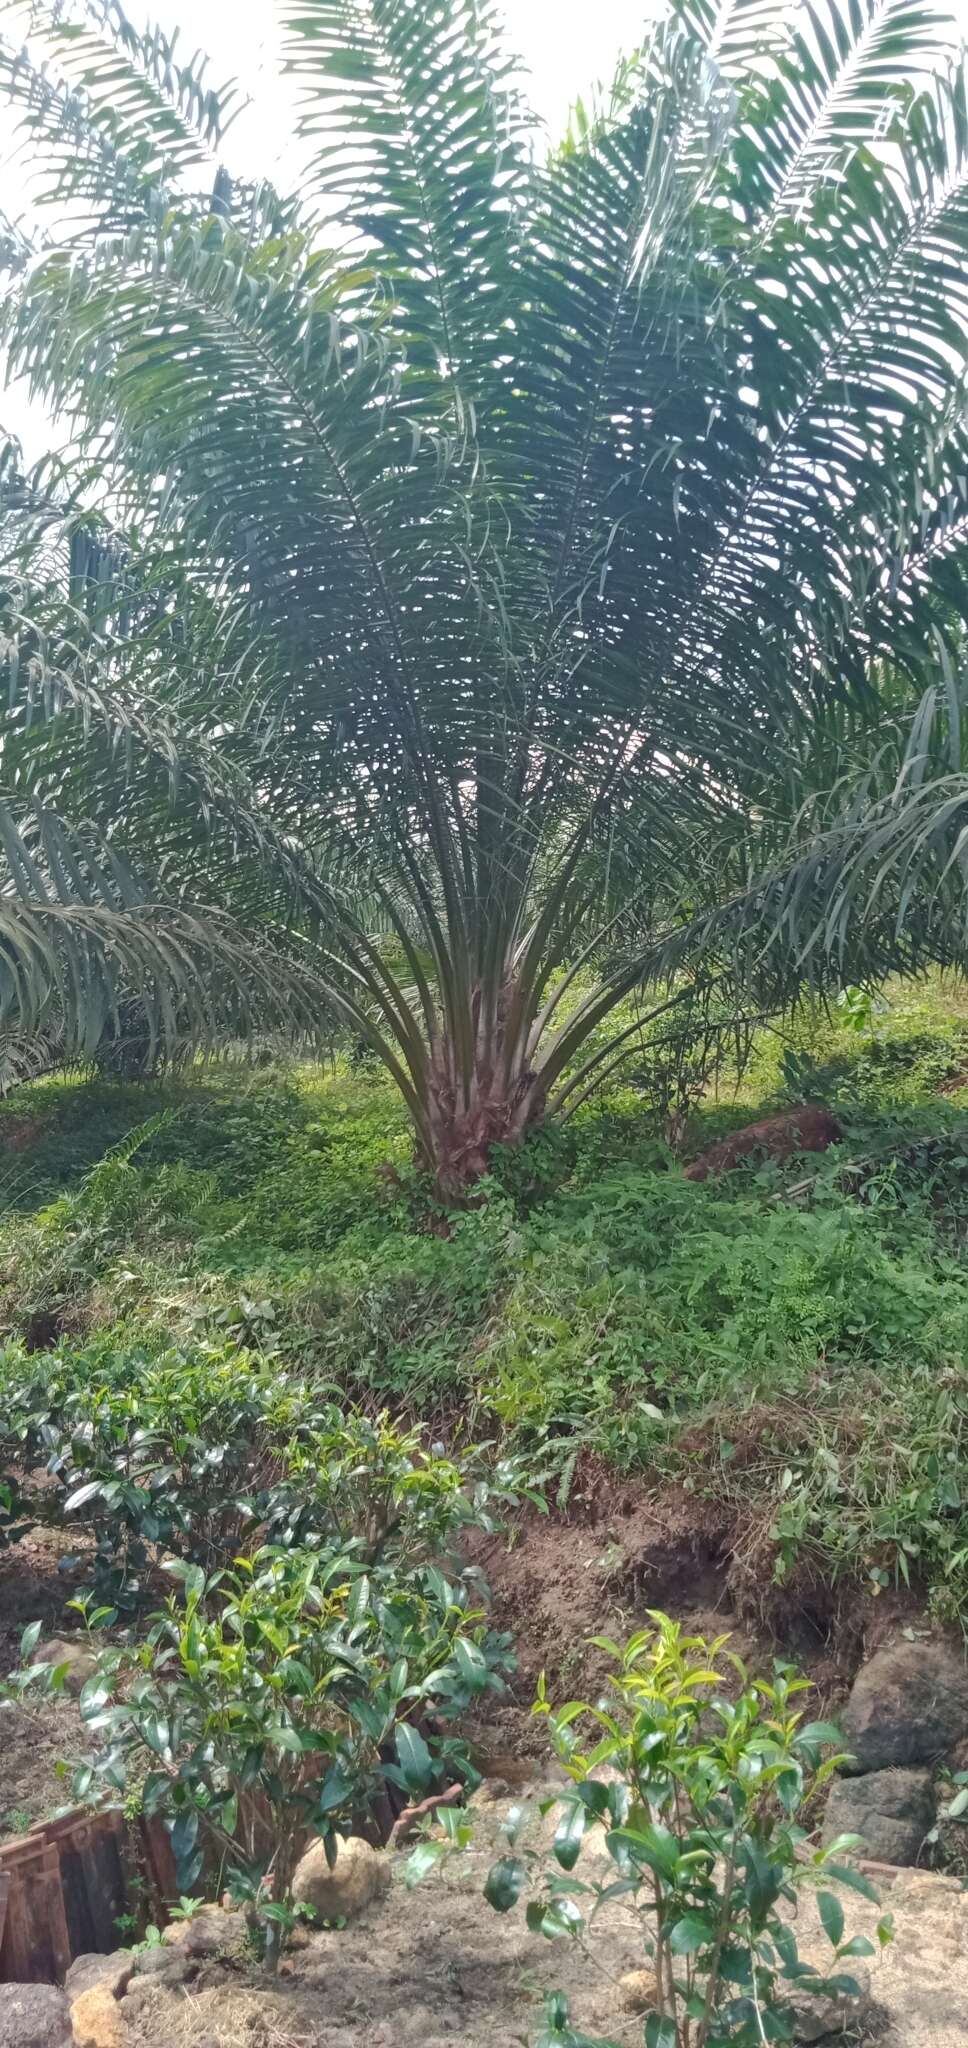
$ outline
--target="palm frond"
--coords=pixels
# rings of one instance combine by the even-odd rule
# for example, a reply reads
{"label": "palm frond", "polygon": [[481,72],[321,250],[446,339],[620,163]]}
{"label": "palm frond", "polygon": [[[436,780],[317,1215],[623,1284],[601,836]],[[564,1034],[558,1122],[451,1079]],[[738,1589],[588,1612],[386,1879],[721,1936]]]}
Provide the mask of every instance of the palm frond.
{"label": "palm frond", "polygon": [[322,983],[270,944],[247,938],[223,911],[202,905],[192,911],[154,896],[147,883],[93,826],[72,828],[51,808],[0,798],[0,1028],[26,1040],[51,1032],[67,1058],[91,1058],[124,1007],[137,1009],[152,1055],[171,1057],[186,1049],[214,1050],[234,1038],[276,1037],[291,1044],[319,1042],[326,1030]]}
{"label": "palm frond", "polygon": [[36,194],[38,205],[54,209],[81,202],[95,219],[129,220],[171,204],[183,179],[205,177],[211,190],[217,149],[238,97],[231,85],[218,92],[205,84],[205,60],[199,56],[180,62],[176,41],[156,27],[136,30],[117,0],[80,0],[71,8],[49,0],[13,0],[7,18],[26,38],[19,46],[11,36],[0,37],[0,83],[19,112],[23,142],[43,151],[44,182]]}
{"label": "palm frond", "polygon": [[[208,903],[317,975],[320,1004],[374,1046],[402,1086],[428,1157],[450,1144],[455,1183],[574,1080],[576,1051],[635,983],[677,974],[685,987],[784,1004],[805,982],[959,954],[964,945],[959,670],[968,629],[968,95],[955,26],[928,0],[670,0],[602,99],[577,111],[562,147],[537,162],[491,5],[440,0],[287,0],[282,31],[308,163],[298,197],[200,182],[224,114],[170,40],[137,34],[119,13],[42,11],[52,65],[44,80],[0,57],[0,87],[36,111],[27,136],[63,201],[83,201],[85,222],[20,265],[0,317],[10,367],[69,422],[76,459],[65,474],[8,479],[0,516],[0,621],[9,705],[2,762],[12,801],[98,824],[116,856],[153,883],[144,905],[73,903],[88,944],[109,915],[153,936]],[[67,905],[29,903],[66,933]],[[598,986],[570,1010],[580,978],[595,969]],[[92,478],[111,519],[87,512]]]}
{"label": "palm frond", "polygon": [[490,0],[406,7],[397,0],[288,0],[282,19],[284,62],[300,88],[299,136],[309,149],[308,187],[323,202],[327,227],[334,217],[391,285],[390,308],[410,365],[410,404],[417,405],[420,369],[435,399],[442,378],[451,386],[455,434],[460,440],[475,434],[475,410],[493,390],[496,344],[504,308],[502,291],[520,203],[528,183],[527,114],[513,85],[514,65],[504,46],[501,18]]}

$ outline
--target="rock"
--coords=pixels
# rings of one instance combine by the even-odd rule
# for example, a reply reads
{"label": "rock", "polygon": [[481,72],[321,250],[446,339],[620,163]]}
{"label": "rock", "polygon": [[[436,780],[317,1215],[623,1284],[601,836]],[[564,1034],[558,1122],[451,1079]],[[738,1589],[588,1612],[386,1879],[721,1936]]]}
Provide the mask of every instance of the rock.
{"label": "rock", "polygon": [[212,1990],[224,1993],[227,1985],[231,1982],[230,1969],[222,1958],[201,1959],[191,1982],[191,1994],[193,1998]]}
{"label": "rock", "polygon": [[621,2011],[636,2015],[648,2013],[654,2006],[656,1995],[656,1978],[652,1971],[645,1969],[627,1971],[618,1979],[618,2000]]}
{"label": "rock", "polygon": [[915,1864],[935,1817],[931,1774],[927,1770],[891,1769],[873,1771],[861,1777],[834,1778],[828,1799],[822,1835],[826,1843],[843,1834],[860,1835],[870,1858],[887,1864],[908,1865]]}
{"label": "rock", "polygon": [[71,1963],[65,1976],[64,1989],[71,2004],[94,1986],[106,1985],[116,2000],[123,1996],[134,1973],[137,1959],[130,1950],[121,1949],[108,1954],[90,1953],[80,1955]]}
{"label": "rock", "polygon": [[232,1949],[244,1934],[244,1925],[240,1914],[215,1905],[205,1907],[191,1917],[170,1923],[163,1932],[162,1941],[167,1948],[175,1948],[183,1955],[193,1957],[211,1956]]}
{"label": "rock", "polygon": [[146,1978],[162,1984],[167,1988],[179,1985],[194,1975],[196,1965],[194,1959],[185,1954],[182,1948],[157,1945],[146,1950],[136,1958],[136,1978],[132,1981],[131,1990],[137,1980]]}
{"label": "rock", "polygon": [[364,1910],[366,1906],[389,1890],[392,1879],[391,1866],[386,1856],[358,1837],[351,1836],[340,1842],[335,1868],[331,1870],[327,1862],[323,1841],[317,1841],[306,1851],[295,1871],[292,1888],[294,1902],[311,1906],[318,1920],[350,1919]]}
{"label": "rock", "polygon": [[857,1983],[860,1995],[857,1999],[841,1996],[832,1996],[809,1990],[808,1983],[792,1986],[783,1985],[783,1993],[793,2010],[793,2039],[799,2043],[812,2043],[843,2032],[846,2026],[855,2025],[864,2018],[871,2004],[870,1974],[863,1964],[851,1959],[845,1970]]}
{"label": "rock", "polygon": [[898,1872],[893,1881],[889,1895],[891,1908],[904,1916],[908,1924],[915,1917],[930,1917],[942,1928],[947,1921],[949,1929],[949,1946],[952,1954],[968,1957],[968,1926],[965,1913],[968,1901],[964,1883],[960,1877],[939,1872],[912,1869]]}
{"label": "rock", "polygon": [[163,1980],[156,1978],[143,1979],[135,1976],[122,2001],[122,2018],[126,2021],[151,2010],[163,1997]]}
{"label": "rock", "polygon": [[871,1772],[894,1766],[932,1764],[968,1732],[968,1670],[961,1659],[943,1645],[903,1641],[879,1651],[859,1673],[840,1721],[852,1760],[847,1769],[858,1773]]}
{"label": "rock", "polygon": [[75,1696],[79,1694],[87,1681],[94,1673],[97,1667],[97,1660],[91,1652],[81,1644],[57,1638],[52,1638],[38,1646],[32,1659],[35,1664],[55,1667],[63,1665],[68,1666],[65,1682],[66,1689]]}
{"label": "rock", "polygon": [[66,2048],[72,2037],[68,2000],[63,1990],[55,1985],[40,1983],[14,1983],[4,1985],[0,2005],[0,2048]]}
{"label": "rock", "polygon": [[74,2048],[124,2048],[124,2029],[118,2001],[107,1982],[91,1985],[72,2003],[70,2011]]}

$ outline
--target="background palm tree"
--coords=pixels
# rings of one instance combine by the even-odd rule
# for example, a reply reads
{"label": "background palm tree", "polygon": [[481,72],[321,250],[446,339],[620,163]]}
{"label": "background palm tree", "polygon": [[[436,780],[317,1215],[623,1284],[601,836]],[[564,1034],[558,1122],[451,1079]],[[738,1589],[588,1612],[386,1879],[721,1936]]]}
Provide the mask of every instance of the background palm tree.
{"label": "background palm tree", "polygon": [[[39,168],[46,233],[30,252],[8,234],[7,360],[70,426],[71,465],[32,489],[56,500],[64,544],[51,562],[49,518],[15,507],[6,591],[5,846],[15,949],[45,914],[19,856],[26,794],[34,830],[71,838],[66,819],[92,821],[142,900],[112,899],[115,972],[167,1030],[206,973],[207,934],[235,992],[294,989],[294,1028],[335,1017],[384,1060],[410,1105],[420,1151],[449,1197],[485,1171],[490,1146],[577,1102],[627,1054],[641,1025],[601,1028],[633,988],[655,988],[649,1013],[715,1001],[779,1008],[812,984],[962,957],[967,810],[959,675],[968,528],[968,114],[965,61],[943,16],[913,0],[823,0],[819,7],[675,0],[550,157],[539,154],[493,9],[474,0],[286,0],[281,32],[306,170],[296,198],[233,182],[215,163],[228,104],[170,42],[93,3],[32,7],[27,47],[0,45],[0,72]],[[158,972],[127,941],[150,921],[156,944],[189,918],[197,949]],[[105,948],[60,870],[60,931],[103,964]],[[32,1018],[29,976],[18,994],[22,1027]]]}

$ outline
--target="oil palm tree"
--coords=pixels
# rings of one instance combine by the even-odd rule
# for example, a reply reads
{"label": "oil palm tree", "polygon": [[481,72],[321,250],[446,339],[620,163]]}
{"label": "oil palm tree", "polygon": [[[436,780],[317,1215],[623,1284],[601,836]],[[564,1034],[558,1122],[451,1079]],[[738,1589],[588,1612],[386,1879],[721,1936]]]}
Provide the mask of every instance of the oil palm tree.
{"label": "oil palm tree", "polygon": [[[300,1026],[335,1016],[383,1060],[407,1099],[421,1153],[452,1198],[485,1170],[490,1147],[575,1104],[625,1057],[648,1018],[707,999],[777,1009],[813,985],[962,957],[968,786],[962,772],[961,636],[968,605],[968,102],[955,29],[927,0],[674,0],[555,149],[540,148],[490,0],[282,0],[280,36],[304,170],[295,197],[233,179],[220,160],[231,101],[159,31],[136,31],[115,0],[38,0],[0,65],[38,179],[33,246],[8,233],[7,360],[69,429],[70,463],[53,484],[66,550],[52,566],[44,519],[20,519],[6,603],[5,849],[19,929],[34,929],[34,882],[17,867],[25,800],[66,838],[89,820],[134,877],[158,938],[190,917],[199,951],[164,968],[171,1014],[215,933],[234,984],[295,981]],[[114,935],[127,984],[152,995],[159,970],[124,952],[132,912],[116,897]],[[62,868],[61,927],[74,944],[71,874]],[[655,994],[630,1025],[621,1003],[648,988]]]}

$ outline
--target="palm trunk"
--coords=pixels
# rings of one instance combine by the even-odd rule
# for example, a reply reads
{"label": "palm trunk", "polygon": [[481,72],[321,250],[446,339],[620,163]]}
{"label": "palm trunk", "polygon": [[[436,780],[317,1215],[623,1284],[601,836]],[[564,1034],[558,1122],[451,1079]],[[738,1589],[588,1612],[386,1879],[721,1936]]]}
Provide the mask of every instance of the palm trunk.
{"label": "palm trunk", "polygon": [[502,1058],[498,1032],[490,1047],[478,1051],[469,1078],[457,1078],[452,1047],[444,1040],[434,1049],[430,1064],[426,1162],[443,1202],[458,1205],[467,1201],[475,1184],[490,1170],[492,1147],[519,1141],[529,1128],[541,1120],[547,1098],[540,1076],[522,1060],[508,1070]]}

